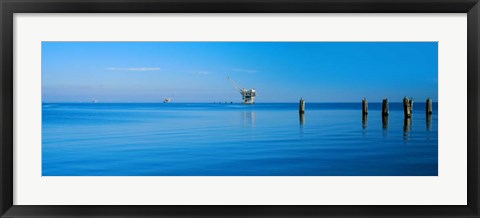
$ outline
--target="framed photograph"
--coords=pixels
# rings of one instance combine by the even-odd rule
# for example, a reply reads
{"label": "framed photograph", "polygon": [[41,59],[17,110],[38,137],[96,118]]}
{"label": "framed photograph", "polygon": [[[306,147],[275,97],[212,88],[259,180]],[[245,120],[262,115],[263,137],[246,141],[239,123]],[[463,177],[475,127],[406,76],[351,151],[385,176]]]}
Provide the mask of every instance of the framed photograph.
{"label": "framed photograph", "polygon": [[20,1],[2,0],[1,117],[1,209],[2,217],[261,217],[334,217],[478,217],[479,56],[479,0],[373,1],[369,0],[323,1],[211,1],[118,0],[80,1],[54,0]]}

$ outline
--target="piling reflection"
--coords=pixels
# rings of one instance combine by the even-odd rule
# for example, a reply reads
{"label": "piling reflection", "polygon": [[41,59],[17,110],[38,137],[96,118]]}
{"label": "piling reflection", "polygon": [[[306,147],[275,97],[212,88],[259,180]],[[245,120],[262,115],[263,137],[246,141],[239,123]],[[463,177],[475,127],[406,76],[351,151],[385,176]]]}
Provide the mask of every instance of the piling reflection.
{"label": "piling reflection", "polygon": [[362,117],[362,128],[365,129],[367,128],[368,124],[368,116],[367,114],[363,114]]}
{"label": "piling reflection", "polygon": [[388,133],[389,117],[388,115],[383,115],[382,113],[382,125],[383,133],[383,137],[386,138]]}
{"label": "piling reflection", "polygon": [[410,135],[412,122],[412,118],[410,117],[406,118],[404,118],[403,134],[404,138],[402,139],[406,140],[410,140]]}
{"label": "piling reflection", "polygon": [[255,127],[255,112],[253,111],[244,111],[243,114],[244,127],[248,127],[252,128]]}
{"label": "piling reflection", "polygon": [[427,114],[426,121],[426,130],[428,131],[432,131],[432,114]]}
{"label": "piling reflection", "polygon": [[299,113],[299,118],[300,126],[303,127],[305,123],[305,114],[303,113]]}
{"label": "piling reflection", "polygon": [[387,116],[382,116],[382,129],[384,130],[388,130],[389,121],[389,117]]}
{"label": "piling reflection", "polygon": [[302,137],[303,139],[304,133],[305,118],[305,114],[303,113],[299,113],[299,118],[300,128],[299,126],[300,133],[300,137]]}

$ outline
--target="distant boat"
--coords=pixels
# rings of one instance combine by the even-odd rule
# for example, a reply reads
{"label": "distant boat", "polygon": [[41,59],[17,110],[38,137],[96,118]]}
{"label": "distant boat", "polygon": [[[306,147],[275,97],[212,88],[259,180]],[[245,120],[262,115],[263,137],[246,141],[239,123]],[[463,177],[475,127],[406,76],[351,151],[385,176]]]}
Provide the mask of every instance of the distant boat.
{"label": "distant boat", "polygon": [[171,101],[171,99],[169,98],[165,98],[167,99],[164,99],[163,103],[170,103]]}
{"label": "distant boat", "polygon": [[95,99],[91,102],[93,103],[97,103],[99,102]]}

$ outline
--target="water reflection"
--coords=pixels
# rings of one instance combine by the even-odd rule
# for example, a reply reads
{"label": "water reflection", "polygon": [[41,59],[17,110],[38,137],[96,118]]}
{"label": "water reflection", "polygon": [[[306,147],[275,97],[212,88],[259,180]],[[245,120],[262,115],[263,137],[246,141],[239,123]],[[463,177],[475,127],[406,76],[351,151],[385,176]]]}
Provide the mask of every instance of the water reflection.
{"label": "water reflection", "polygon": [[[388,127],[388,139],[382,141],[382,121],[378,103],[370,113],[373,119],[368,119],[368,128],[363,130],[366,134],[362,136],[362,116],[359,112],[359,104],[311,104],[304,118],[303,129],[300,125],[300,117],[298,113],[298,103],[287,104],[219,105],[217,100],[217,105],[209,104],[107,104],[61,104],[44,107],[42,112],[43,142],[42,151],[45,155],[42,164],[42,176],[95,176],[101,167],[102,176],[112,176],[120,174],[128,176],[418,176],[438,176],[438,114],[436,109],[432,117],[432,132],[426,132],[426,117],[424,112],[414,114],[415,126],[411,128],[411,140],[407,141],[403,140],[403,111],[401,103],[394,104],[391,115],[392,125]],[[98,145],[96,149],[84,149],[92,144]],[[67,144],[69,149],[61,148]],[[307,125],[306,120],[307,114],[309,120]]]}
{"label": "water reflection", "polygon": [[299,118],[300,126],[303,127],[305,123],[305,114],[303,113],[299,113]]}
{"label": "water reflection", "polygon": [[243,114],[244,127],[248,127],[253,128],[255,127],[255,112],[253,111],[244,111]]}
{"label": "water reflection", "polygon": [[368,120],[368,116],[367,114],[363,114],[362,117],[362,130],[363,128],[362,135],[364,135],[365,136],[367,132]]}
{"label": "water reflection", "polygon": [[426,123],[426,130],[428,131],[432,131],[432,114],[427,114]]}
{"label": "water reflection", "polygon": [[382,113],[382,126],[384,139],[387,135],[388,131],[386,130],[388,130],[389,120],[389,116],[387,115],[383,115]]}
{"label": "water reflection", "polygon": [[383,130],[387,130],[388,129],[389,121],[389,116],[387,116],[383,115],[382,118],[382,128]]}
{"label": "water reflection", "polygon": [[299,113],[299,117],[300,129],[300,137],[303,137],[304,136],[304,132],[305,118],[305,114],[303,113]]}
{"label": "water reflection", "polygon": [[403,135],[404,136],[403,139],[406,140],[410,140],[410,135],[412,122],[412,118],[410,117],[406,118],[404,118]]}
{"label": "water reflection", "polygon": [[368,116],[367,114],[363,114],[362,117],[362,128],[365,129],[367,128],[368,124]]}

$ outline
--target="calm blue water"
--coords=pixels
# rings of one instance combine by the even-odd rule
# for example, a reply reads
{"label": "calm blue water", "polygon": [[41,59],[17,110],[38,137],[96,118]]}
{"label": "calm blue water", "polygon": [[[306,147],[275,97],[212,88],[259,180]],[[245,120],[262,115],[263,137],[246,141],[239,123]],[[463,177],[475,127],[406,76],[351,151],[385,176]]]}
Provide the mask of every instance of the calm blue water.
{"label": "calm blue water", "polygon": [[368,119],[363,121],[361,113],[361,103],[322,103],[316,104],[307,102],[304,118],[298,116],[298,103],[245,105],[237,104],[188,104],[184,103],[156,104],[113,104],[108,103],[88,104],[63,104],[43,103],[43,118],[42,172],[44,176],[318,176],[436,176],[438,171],[438,158],[437,105],[434,103],[434,112],[429,123],[425,117],[425,103],[415,103],[413,119],[404,121],[402,103],[390,103],[390,115],[387,123],[383,123],[380,113],[381,103],[370,103]]}

